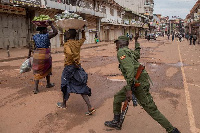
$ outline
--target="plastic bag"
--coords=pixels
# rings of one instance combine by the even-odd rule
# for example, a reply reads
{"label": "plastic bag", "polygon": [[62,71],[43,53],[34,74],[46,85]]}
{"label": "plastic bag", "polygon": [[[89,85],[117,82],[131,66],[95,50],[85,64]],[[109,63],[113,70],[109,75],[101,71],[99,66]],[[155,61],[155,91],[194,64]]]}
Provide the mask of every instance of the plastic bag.
{"label": "plastic bag", "polygon": [[22,63],[22,64],[20,68],[20,73],[23,73],[31,71],[32,66],[32,62],[33,58],[31,57],[27,59]]}

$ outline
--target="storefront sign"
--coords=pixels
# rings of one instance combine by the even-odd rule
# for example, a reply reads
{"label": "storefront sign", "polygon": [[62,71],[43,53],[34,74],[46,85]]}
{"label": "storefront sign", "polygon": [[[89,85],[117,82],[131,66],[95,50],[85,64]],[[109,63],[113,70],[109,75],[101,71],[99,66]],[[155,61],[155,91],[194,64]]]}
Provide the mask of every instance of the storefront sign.
{"label": "storefront sign", "polygon": [[36,7],[40,7],[41,5],[41,0],[1,0],[2,3],[7,3],[19,5],[24,5]]}
{"label": "storefront sign", "polygon": [[131,22],[127,19],[125,19],[124,22],[124,24],[129,25],[130,23]]}
{"label": "storefront sign", "polygon": [[104,29],[110,29],[110,27],[108,26],[103,26]]}
{"label": "storefront sign", "polygon": [[1,3],[9,3],[11,1],[9,0],[1,0]]}
{"label": "storefront sign", "polygon": [[199,20],[199,14],[198,13],[194,13],[194,20],[197,21]]}
{"label": "storefront sign", "polygon": [[25,8],[24,8],[13,6],[0,4],[0,12],[6,13],[17,14],[22,15],[26,15],[26,11]]}
{"label": "storefront sign", "polygon": [[98,32],[98,30],[94,29],[88,29],[89,32]]}

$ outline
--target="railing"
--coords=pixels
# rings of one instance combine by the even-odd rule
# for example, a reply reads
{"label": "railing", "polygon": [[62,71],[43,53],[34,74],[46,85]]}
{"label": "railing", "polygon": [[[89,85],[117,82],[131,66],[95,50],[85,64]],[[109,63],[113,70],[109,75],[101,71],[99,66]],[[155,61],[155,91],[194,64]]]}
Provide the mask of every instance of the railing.
{"label": "railing", "polygon": [[145,3],[144,7],[147,8],[154,8],[154,5],[150,3]]}
{"label": "railing", "polygon": [[98,3],[97,2],[95,7],[95,3],[87,1],[83,1],[79,0],[78,1],[68,0],[70,1],[66,0],[57,0],[57,2],[52,0],[49,0],[45,3],[47,4],[43,7],[52,8],[63,10],[68,10],[76,12],[85,13],[85,14],[94,15],[100,17],[106,17],[106,13],[105,15],[106,10],[104,6],[103,6]]}

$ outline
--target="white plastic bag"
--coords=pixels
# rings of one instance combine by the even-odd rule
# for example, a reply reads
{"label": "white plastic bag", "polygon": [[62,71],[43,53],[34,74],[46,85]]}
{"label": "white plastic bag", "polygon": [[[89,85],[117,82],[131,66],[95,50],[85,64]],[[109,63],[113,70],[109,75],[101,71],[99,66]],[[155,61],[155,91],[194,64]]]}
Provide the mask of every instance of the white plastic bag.
{"label": "white plastic bag", "polygon": [[23,73],[31,71],[33,58],[31,57],[27,59],[22,63],[22,64],[20,68],[20,73]]}

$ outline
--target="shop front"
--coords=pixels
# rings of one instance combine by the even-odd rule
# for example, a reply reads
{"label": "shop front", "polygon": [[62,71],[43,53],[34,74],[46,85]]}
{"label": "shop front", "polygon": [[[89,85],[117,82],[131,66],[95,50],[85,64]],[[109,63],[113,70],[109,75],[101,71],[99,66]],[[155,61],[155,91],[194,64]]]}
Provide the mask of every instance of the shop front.
{"label": "shop front", "polygon": [[12,47],[19,47],[26,46],[27,44],[28,27],[26,15],[26,9],[21,7],[16,7],[16,6],[0,4],[0,42],[0,48],[6,48],[7,46]]}
{"label": "shop front", "polygon": [[97,30],[98,22],[98,17],[97,17],[90,15],[85,15],[85,18],[87,22],[87,25],[86,38],[85,44],[88,44],[95,43],[95,34],[99,35],[98,34],[99,30]]}
{"label": "shop front", "polygon": [[102,23],[100,33],[100,39],[101,41],[105,41],[108,42],[109,41],[110,29],[110,25],[105,23]]}
{"label": "shop front", "polygon": [[30,40],[31,36],[30,32],[32,27],[30,23],[31,15],[35,13],[29,10],[30,9],[35,9],[41,6],[41,0],[16,0],[1,0],[0,3],[0,35],[1,33],[0,40],[0,48],[13,47],[20,47],[27,46]]}

